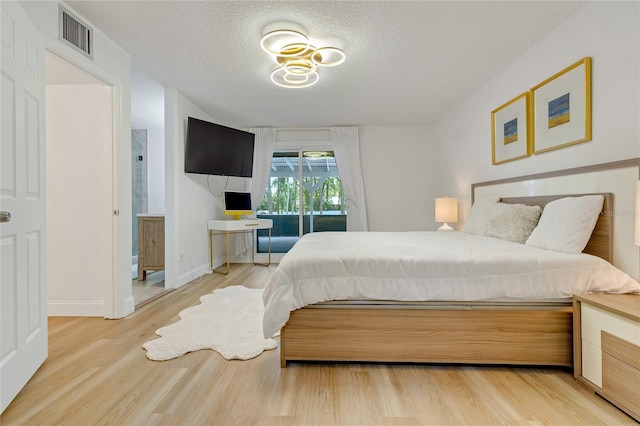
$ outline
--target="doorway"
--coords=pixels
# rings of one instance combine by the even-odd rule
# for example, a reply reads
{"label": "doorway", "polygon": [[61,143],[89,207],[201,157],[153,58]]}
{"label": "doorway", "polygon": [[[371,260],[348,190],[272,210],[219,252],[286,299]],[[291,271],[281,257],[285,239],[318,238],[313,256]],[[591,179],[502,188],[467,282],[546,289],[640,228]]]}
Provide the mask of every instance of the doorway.
{"label": "doorway", "polygon": [[45,55],[46,142],[47,220],[47,294],[48,316],[106,316],[109,302],[107,298],[115,286],[115,270],[114,266],[115,240],[113,212],[114,182],[113,86],[85,71],[48,50]]}
{"label": "doorway", "polygon": [[164,116],[164,88],[134,62],[131,68],[131,141],[132,246],[131,260],[132,294],[137,308],[166,293],[164,265],[165,261],[164,251],[165,215],[165,153]]}

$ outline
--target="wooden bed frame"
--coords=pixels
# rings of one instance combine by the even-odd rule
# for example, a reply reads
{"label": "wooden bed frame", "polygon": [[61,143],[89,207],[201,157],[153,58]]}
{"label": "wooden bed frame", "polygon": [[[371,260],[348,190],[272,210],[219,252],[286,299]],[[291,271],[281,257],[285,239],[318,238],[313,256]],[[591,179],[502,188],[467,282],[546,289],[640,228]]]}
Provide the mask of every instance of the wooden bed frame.
{"label": "wooden bed frame", "polygon": [[[288,323],[281,329],[280,346],[281,367],[286,367],[288,361],[376,362],[440,363],[538,365],[572,367],[572,326],[573,314],[571,302],[564,304],[542,304],[443,302],[366,304],[357,306],[352,304],[328,303],[313,305],[292,312]],[[584,252],[612,261],[612,218],[613,194],[605,192],[603,210]],[[503,198],[502,202],[545,206],[549,201],[571,195]]]}

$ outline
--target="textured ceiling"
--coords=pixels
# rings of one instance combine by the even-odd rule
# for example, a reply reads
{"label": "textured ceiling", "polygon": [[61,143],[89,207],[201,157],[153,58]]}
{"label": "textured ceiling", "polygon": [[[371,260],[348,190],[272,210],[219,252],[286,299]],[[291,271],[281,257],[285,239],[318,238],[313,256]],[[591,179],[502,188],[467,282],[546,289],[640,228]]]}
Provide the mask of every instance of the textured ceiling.
{"label": "textured ceiling", "polygon": [[[68,5],[130,53],[135,64],[165,87],[177,89],[220,123],[242,127],[259,126],[298,127],[344,125],[418,125],[432,123],[574,13],[585,2],[573,1],[359,1],[272,2],[228,1],[69,1]],[[331,45],[343,49],[348,57],[339,67],[320,69],[320,81],[312,87],[292,90],[275,86],[268,78],[275,65],[259,45],[261,36],[271,30],[281,28],[300,30],[307,34],[316,46]]]}

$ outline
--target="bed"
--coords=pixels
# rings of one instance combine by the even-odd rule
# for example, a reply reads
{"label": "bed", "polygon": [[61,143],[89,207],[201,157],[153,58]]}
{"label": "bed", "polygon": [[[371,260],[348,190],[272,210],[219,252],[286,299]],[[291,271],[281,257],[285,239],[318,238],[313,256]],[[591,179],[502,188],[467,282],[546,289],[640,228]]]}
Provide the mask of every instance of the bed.
{"label": "bed", "polygon": [[[318,302],[296,306],[298,294],[295,288],[283,297],[282,281],[305,281],[286,270],[275,272],[279,277],[272,281],[265,291],[265,336],[281,327],[280,348],[281,368],[291,361],[386,362],[487,364],[572,366],[572,315],[571,294],[577,291],[569,286],[563,290],[562,297],[552,294],[519,297],[510,293],[509,286],[487,296],[482,290],[462,292],[463,296],[443,293],[414,295],[407,300],[392,294],[375,300],[366,291],[355,294],[362,297],[345,296],[338,290],[311,290],[322,293],[314,296]],[[601,289],[608,292],[638,292],[637,282],[616,268],[606,269],[612,257],[612,215],[606,213],[612,211],[612,194],[604,193],[602,210],[583,252],[592,256],[573,255],[577,259],[598,258],[594,267],[597,273],[611,276],[615,286]],[[510,197],[500,199],[501,203],[545,206],[549,202],[569,195],[537,197]],[[435,244],[448,245],[442,238],[469,240],[466,235],[457,232],[446,238],[443,233],[431,232],[429,238],[436,238]],[[486,240],[471,239],[472,251],[482,253]],[[291,306],[284,308],[285,313],[273,313],[280,304],[279,299],[288,299]],[[407,274],[425,267],[412,263],[402,266]],[[316,276],[322,276],[322,269],[330,266],[318,263]],[[523,254],[523,264],[541,262],[527,258]],[[590,292],[592,288],[581,288],[580,292]],[[510,250],[507,244],[498,250]],[[286,255],[281,264],[286,268]],[[569,281],[568,276],[557,281]],[[397,264],[391,259],[387,265]],[[403,238],[412,233],[403,233]],[[581,269],[579,264],[572,269]],[[452,263],[441,267],[451,267]],[[356,281],[354,287],[361,285]]]}

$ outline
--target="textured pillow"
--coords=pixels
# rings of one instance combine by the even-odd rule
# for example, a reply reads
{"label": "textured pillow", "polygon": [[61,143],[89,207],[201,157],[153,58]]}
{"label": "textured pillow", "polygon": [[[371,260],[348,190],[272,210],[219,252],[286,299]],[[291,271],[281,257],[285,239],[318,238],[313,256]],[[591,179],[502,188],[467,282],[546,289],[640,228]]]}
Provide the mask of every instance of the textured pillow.
{"label": "textured pillow", "polygon": [[525,243],[536,226],[542,213],[542,208],[538,206],[529,206],[522,204],[514,204],[498,203],[492,208],[486,235],[500,239],[515,242],[522,244]]}
{"label": "textured pillow", "polygon": [[604,199],[603,195],[591,195],[587,196],[562,198],[548,203],[545,207],[538,226],[526,242],[527,245],[539,248],[573,254],[581,253],[587,244],[602,209]]}
{"label": "textured pillow", "polygon": [[471,234],[486,235],[487,228],[489,221],[491,211],[500,198],[496,196],[486,197],[476,200],[472,206],[465,223],[463,232]]}

